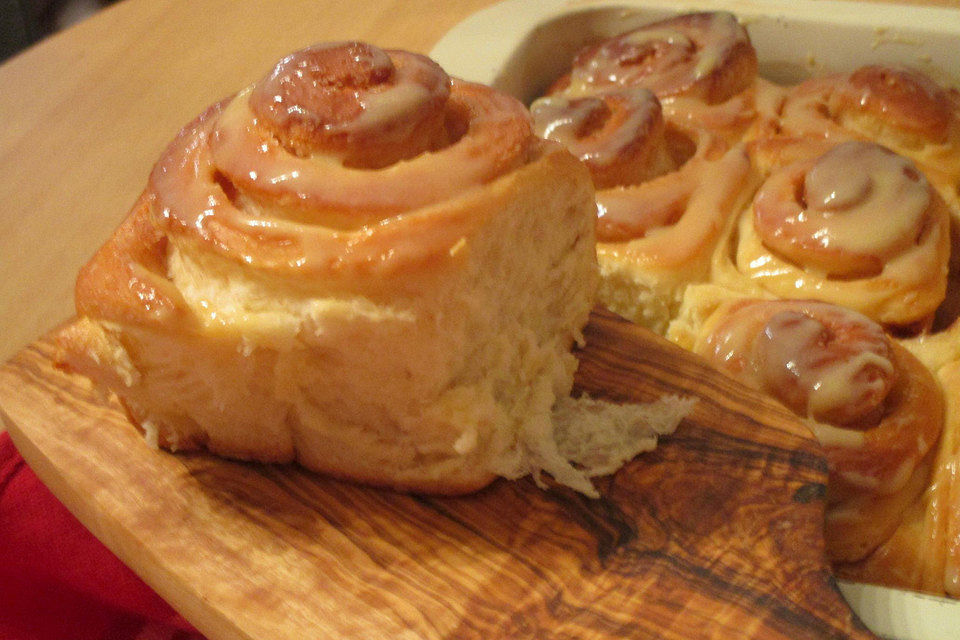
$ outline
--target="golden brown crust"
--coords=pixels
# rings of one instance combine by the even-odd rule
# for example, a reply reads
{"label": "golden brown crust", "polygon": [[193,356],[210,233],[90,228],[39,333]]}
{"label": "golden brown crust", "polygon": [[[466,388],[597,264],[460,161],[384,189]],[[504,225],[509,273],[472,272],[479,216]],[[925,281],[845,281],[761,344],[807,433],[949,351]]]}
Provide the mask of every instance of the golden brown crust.
{"label": "golden brown crust", "polygon": [[757,56],[746,32],[732,14],[724,12],[702,12],[682,15],[644,26],[587,48],[579,53],[574,60],[568,86],[562,90],[571,92],[606,90],[614,86],[636,86],[650,89],[661,99],[671,96],[693,97],[710,104],[720,103],[741,92],[750,85],[757,72]]}
{"label": "golden brown crust", "polygon": [[830,467],[826,536],[827,552],[835,562],[853,562],[861,559],[890,537],[901,521],[904,510],[917,499],[928,482],[929,458],[942,431],[944,407],[940,389],[932,375],[917,359],[883,333],[882,328],[861,315],[844,308],[814,301],[734,299],[721,303],[704,323],[693,348],[721,371],[776,398],[810,422],[811,428],[821,441]]}
{"label": "golden brown crust", "polygon": [[570,350],[592,307],[596,278],[593,190],[588,172],[567,150],[533,136],[529,115],[519,102],[485,87],[450,79],[422,55],[380,51],[361,43],[342,43],[294,53],[259,83],[210,108],[182,130],[153,169],[147,189],[124,222],[80,274],[76,294],[80,320],[59,335],[65,362],[115,392],[151,443],[173,450],[201,448],[231,458],[300,464],[334,476],[406,490],[464,494],[491,482],[506,460],[526,461],[525,427],[548,414],[553,398],[571,387],[574,360]]}
{"label": "golden brown crust", "polygon": [[[883,325],[894,367],[904,372],[884,392],[894,406],[883,422],[892,428],[860,433],[859,446],[828,450],[834,465],[847,474],[834,474],[830,495],[835,499],[827,524],[833,557],[844,560],[845,575],[944,593],[943,561],[934,579],[930,562],[918,555],[918,535],[930,535],[930,519],[950,501],[960,504],[943,482],[929,481],[944,469],[933,465],[944,397],[930,376],[960,356],[960,91],[941,86],[915,69],[872,64],[782,87],[758,77],[748,35],[728,14],[679,15],[608,39],[582,50],[548,90],[548,95],[595,96],[615,88],[647,87],[661,100],[668,147],[685,137],[689,153],[674,153],[676,169],[632,185],[599,190],[598,252],[602,271],[600,298],[611,309],[691,349],[716,313],[745,298],[806,304],[808,299],[854,310]],[[931,413],[924,432],[906,407],[917,404]],[[927,539],[942,558],[947,544],[942,523],[937,537]],[[877,482],[872,493],[857,485],[857,477]],[[825,419],[847,420],[844,411]],[[926,487],[928,499],[916,499]]]}
{"label": "golden brown crust", "polygon": [[97,317],[116,322],[135,324],[169,324],[186,320],[182,297],[166,278],[166,256],[168,239],[154,224],[151,214],[155,197],[149,192],[144,192],[128,215],[108,241],[79,272],[75,291],[76,307],[79,315]]}
{"label": "golden brown crust", "polygon": [[[823,154],[779,167],[774,163],[748,208],[744,209],[715,257],[711,281],[751,296],[761,292],[783,298],[813,298],[852,308],[885,325],[909,329],[929,323],[945,298],[950,254],[950,212],[945,202],[909,160],[870,143],[852,141],[828,148]],[[773,162],[800,157],[821,148],[818,144],[791,143],[782,147],[760,146]]]}
{"label": "golden brown crust", "polygon": [[868,65],[849,73],[835,74],[806,81],[789,90],[782,108],[781,130],[785,135],[818,136],[841,140],[856,137],[878,140],[903,154],[912,148],[919,153],[926,147],[949,143],[956,138],[959,121],[955,96],[921,72],[906,68],[876,65]]}

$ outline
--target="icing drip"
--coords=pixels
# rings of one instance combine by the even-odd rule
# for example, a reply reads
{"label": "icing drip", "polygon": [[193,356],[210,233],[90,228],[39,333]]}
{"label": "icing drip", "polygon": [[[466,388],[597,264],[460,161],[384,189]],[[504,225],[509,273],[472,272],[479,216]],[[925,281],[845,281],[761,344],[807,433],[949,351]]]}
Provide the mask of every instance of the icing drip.
{"label": "icing drip", "polygon": [[747,33],[732,14],[725,12],[707,12],[680,16],[634,30],[581,52],[574,61],[566,93],[576,96],[589,95],[617,86],[638,86],[650,89],[660,98],[676,95],[695,95],[709,103],[721,102],[745,89],[753,79],[756,71],[756,56]]}
{"label": "icing drip", "polygon": [[838,425],[874,423],[882,411],[882,404],[891,386],[894,372],[885,336],[879,326],[859,314],[843,313],[843,322],[826,322],[819,317],[796,310],[785,310],[775,314],[767,321],[754,344],[753,357],[764,388],[800,414],[818,421]]}
{"label": "icing drip", "polygon": [[596,96],[573,98],[563,95],[548,96],[535,101],[531,106],[535,132],[541,137],[559,142],[586,163],[598,188],[635,184],[672,168],[664,144],[664,124],[660,104],[651,91],[637,88],[617,90]]}
{"label": "icing drip", "polygon": [[927,181],[911,161],[872,143],[851,141],[839,145],[809,164],[792,166],[772,175],[758,192],[754,202],[755,225],[765,245],[795,263],[836,277],[863,277],[879,273],[885,263],[911,246],[924,230],[932,194]]}

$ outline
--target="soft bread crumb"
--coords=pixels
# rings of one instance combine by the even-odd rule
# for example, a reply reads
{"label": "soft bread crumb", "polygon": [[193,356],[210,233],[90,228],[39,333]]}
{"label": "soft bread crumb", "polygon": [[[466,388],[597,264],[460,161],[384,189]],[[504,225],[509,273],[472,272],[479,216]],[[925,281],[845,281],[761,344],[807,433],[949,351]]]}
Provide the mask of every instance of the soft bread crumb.
{"label": "soft bread crumb", "polygon": [[[176,302],[170,315],[159,320],[137,307],[134,316],[84,316],[63,335],[61,361],[117,393],[135,423],[152,425],[150,437],[163,449],[204,449],[226,457],[267,462],[297,462],[309,469],[341,478],[402,490],[446,494],[466,494],[492,482],[500,468],[517,475],[543,470],[559,475],[568,466],[552,445],[551,406],[570,391],[577,362],[570,347],[582,338],[599,279],[595,243],[595,202],[590,178],[582,164],[559,146],[544,143],[523,167],[448,200],[403,214],[431,228],[443,221],[470,220],[464,241],[456,241],[453,258],[446,249],[416,260],[320,273],[253,268],[200,244],[172,235],[165,249],[162,285]],[[96,279],[110,264],[84,271],[91,279],[84,288],[99,295],[87,308],[117,311],[116,286]],[[116,233],[101,256],[127,258],[129,237]]]}
{"label": "soft bread crumb", "polygon": [[567,469],[560,472],[544,467],[559,481],[595,499],[599,494],[588,478],[613,473],[640,453],[653,450],[656,446],[659,436],[672,433],[697,402],[696,398],[670,395],[653,402],[620,404],[592,398],[585,394],[577,398],[567,397],[559,400],[553,410],[554,438],[557,451]]}

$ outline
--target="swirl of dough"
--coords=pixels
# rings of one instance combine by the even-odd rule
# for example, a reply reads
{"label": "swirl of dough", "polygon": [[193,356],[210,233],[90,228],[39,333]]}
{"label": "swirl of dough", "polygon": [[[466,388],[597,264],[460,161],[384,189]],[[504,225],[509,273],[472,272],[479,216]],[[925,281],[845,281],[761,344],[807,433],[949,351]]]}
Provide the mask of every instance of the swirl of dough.
{"label": "swirl of dough", "polygon": [[760,77],[755,77],[745,89],[722,102],[714,104],[707,103],[694,97],[676,96],[662,99],[662,103],[665,119],[670,123],[688,129],[697,129],[712,133],[731,145],[754,136],[756,131],[764,131],[773,127],[778,117],[784,89]]}
{"label": "swirl of dough", "polygon": [[311,47],[285,58],[271,73],[230,100],[210,108],[177,136],[151,174],[150,188],[156,195],[161,225],[205,243],[238,262],[275,270],[344,272],[350,270],[389,269],[448,251],[472,226],[468,217],[431,212],[429,206],[490,182],[528,162],[536,148],[529,115],[520,102],[482,86],[451,79],[424,56],[400,51],[383,51],[357,42]]}
{"label": "swirl of dough", "polygon": [[[731,299],[720,304],[704,323],[692,349],[707,358],[718,370],[776,398],[806,420],[824,447],[831,473],[827,497],[833,511],[828,514],[828,546],[834,558],[849,561],[861,558],[889,537],[898,524],[902,508],[918,497],[926,478],[928,457],[943,429],[944,404],[942,394],[932,374],[913,356],[886,336],[881,327],[863,315],[839,306],[808,300]],[[849,514],[856,507],[856,518]]]}
{"label": "swirl of dough", "polygon": [[444,104],[450,95],[450,79],[436,63],[426,57],[410,54],[389,54],[366,43],[326,43],[284,57],[270,73],[249,91],[249,108],[261,126],[296,156],[307,157],[316,154],[338,157],[346,167],[380,168],[442,146],[446,141]]}
{"label": "swirl of dough", "polygon": [[[737,185],[738,154],[732,154],[725,163],[720,161],[728,151],[727,147],[714,136],[699,131],[695,138],[684,137],[671,128],[667,148],[676,159],[677,168],[637,185],[627,184],[597,191],[598,213],[597,237],[599,241],[608,243],[627,242],[644,238],[650,232],[675,225],[685,216],[693,195],[699,193],[701,198],[710,191],[711,175],[722,175]],[[693,146],[692,156],[684,158],[689,151],[689,146]],[[721,184],[715,184],[724,192]]]}
{"label": "swirl of dough", "polygon": [[659,333],[664,333],[688,285],[708,279],[712,255],[736,212],[744,207],[755,183],[751,165],[741,145],[728,150],[721,144],[709,152],[704,150],[715,145],[715,141],[701,144],[698,153],[678,170],[658,177],[639,185],[598,191],[597,253],[603,277],[599,293],[600,301],[612,310]]}
{"label": "swirl of dough", "polygon": [[709,357],[713,362],[735,372],[752,386],[773,395],[799,415],[821,422],[844,426],[855,426],[874,423],[882,413],[881,407],[892,386],[894,374],[890,344],[881,327],[860,314],[824,303],[808,301],[765,301],[747,299],[728,306],[726,318],[694,346],[694,350]]}
{"label": "swirl of dough", "polygon": [[[943,201],[912,162],[875,144],[850,140],[813,159],[797,162],[773,171],[755,195],[752,208],[744,213],[734,236],[737,278],[718,269],[718,279],[735,288],[754,285],[781,298],[814,298],[853,308],[881,323],[902,326],[929,320],[944,298],[949,254],[949,213]],[[735,281],[745,276],[750,284]],[[717,253],[720,260],[729,253]]]}
{"label": "swirl of dough", "polygon": [[[848,142],[831,149],[806,167],[801,165],[771,175],[754,199],[754,224],[765,245],[796,263],[801,263],[835,277],[868,277],[878,274],[886,262],[912,245],[926,226],[926,215],[932,195],[924,177],[909,160],[872,143]],[[887,224],[875,226],[882,215]]]}
{"label": "swirl of dough", "polygon": [[757,66],[757,56],[746,31],[732,14],[725,12],[703,12],[682,15],[640,27],[585,49],[576,56],[569,78],[560,84],[569,95],[587,95],[619,86],[636,86],[648,88],[662,99],[671,96],[695,97],[709,104],[719,103],[744,90],[755,78]]}
{"label": "swirl of dough", "polygon": [[872,140],[914,160],[951,204],[956,204],[958,185],[960,181],[960,93],[941,86],[924,73],[912,69],[869,64],[852,72],[810,79],[788,90],[782,105],[779,124],[781,135],[800,137],[825,137],[836,143],[851,139]]}
{"label": "swirl of dough", "polygon": [[603,189],[615,186],[636,184],[674,168],[673,161],[666,149],[664,138],[665,129],[660,103],[651,91],[639,87],[611,91],[593,96],[573,98],[560,94],[543,97],[533,102],[530,107],[536,133],[541,137],[554,140],[564,145],[587,165],[597,188]]}
{"label": "swirl of dough", "polygon": [[891,389],[893,370],[889,346],[880,327],[863,317],[845,317],[846,322],[839,322],[838,314],[822,313],[816,318],[796,310],[785,310],[770,318],[755,346],[754,354],[759,374],[767,389],[796,412],[818,421],[847,426],[873,423],[882,414],[881,405]]}
{"label": "swirl of dough", "polygon": [[930,478],[921,498],[907,508],[903,521],[891,537],[865,558],[855,563],[836,566],[837,577],[863,582],[885,585],[960,598],[960,463],[960,393],[960,361],[953,361],[937,371],[937,377],[943,389],[946,402],[946,417],[943,431],[934,456]]}
{"label": "swirl of dough", "polygon": [[815,135],[845,139],[859,135],[880,140],[885,144],[899,150],[927,144],[945,143],[957,127],[957,105],[955,96],[921,72],[904,68],[869,65],[847,74],[836,74],[810,79],[790,89],[786,94],[781,117],[783,130],[788,134]]}

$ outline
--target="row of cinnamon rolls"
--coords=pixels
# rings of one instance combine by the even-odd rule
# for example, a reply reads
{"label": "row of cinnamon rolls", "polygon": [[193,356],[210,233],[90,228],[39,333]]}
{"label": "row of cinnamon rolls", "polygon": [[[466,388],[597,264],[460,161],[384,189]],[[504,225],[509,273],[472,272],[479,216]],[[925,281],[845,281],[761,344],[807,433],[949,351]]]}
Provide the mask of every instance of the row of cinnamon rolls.
{"label": "row of cinnamon rolls", "polygon": [[783,86],[758,76],[758,57],[745,28],[729,12],[684,14],[639,28],[587,47],[576,55],[569,71],[530,106],[538,134],[563,142],[589,166],[597,190],[601,301],[617,312],[707,357],[718,369],[775,397],[806,420],[824,447],[830,467],[826,537],[828,550],[840,576],[960,597],[960,401],[960,274],[960,95],[916,70],[873,65]]}

